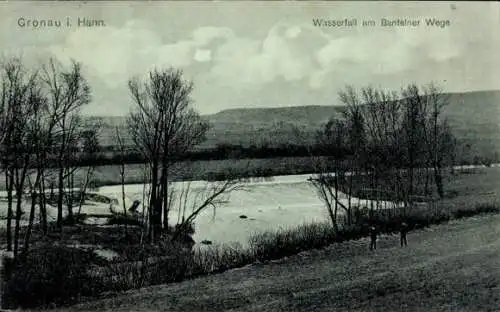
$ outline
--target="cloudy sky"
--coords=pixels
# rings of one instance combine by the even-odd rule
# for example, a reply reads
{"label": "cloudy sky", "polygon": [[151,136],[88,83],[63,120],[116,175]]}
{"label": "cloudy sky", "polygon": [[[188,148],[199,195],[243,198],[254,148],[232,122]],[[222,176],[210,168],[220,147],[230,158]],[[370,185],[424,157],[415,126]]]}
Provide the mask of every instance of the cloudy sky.
{"label": "cloudy sky", "polygon": [[[338,91],[348,84],[359,86],[370,85],[398,90],[402,85],[412,82],[423,84],[434,81],[449,91],[500,89],[500,60],[497,55],[500,48],[500,7],[497,3],[375,2],[331,2],[327,4],[315,3],[215,2],[107,2],[89,3],[0,2],[0,46],[3,56],[21,55],[27,64],[35,64],[53,55],[65,63],[70,57],[82,62],[87,77],[93,89],[93,102],[85,111],[91,115],[124,115],[132,105],[126,83],[132,76],[143,75],[151,69],[172,66],[183,69],[186,77],[195,82],[194,105],[203,114],[214,113],[224,109],[244,107],[280,107],[300,105],[336,105]],[[379,23],[381,18],[421,19],[421,27],[361,27],[361,20],[372,19]],[[63,27],[37,29],[18,26],[18,18],[62,20]],[[340,20],[345,18],[358,20],[358,27],[315,27],[312,19]],[[107,27],[79,28],[75,25],[78,17],[103,20]],[[426,27],[424,18],[434,18],[451,21],[450,27]],[[68,16],[72,21],[73,27],[64,27]]]}

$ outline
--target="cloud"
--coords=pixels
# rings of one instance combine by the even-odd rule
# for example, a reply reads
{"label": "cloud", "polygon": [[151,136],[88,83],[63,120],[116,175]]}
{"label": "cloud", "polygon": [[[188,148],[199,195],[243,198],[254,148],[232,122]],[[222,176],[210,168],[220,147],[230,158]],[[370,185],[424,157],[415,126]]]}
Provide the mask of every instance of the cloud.
{"label": "cloud", "polygon": [[[485,30],[472,37],[466,34],[470,22],[443,29],[422,27],[413,29],[408,27],[340,29],[315,27],[301,17],[293,22],[292,17],[285,22],[268,21],[250,26],[238,20],[229,27],[217,27],[212,25],[228,25],[229,22],[212,19],[202,22],[187,22],[175,29],[161,28],[161,24],[143,21],[128,22],[124,25],[110,23],[108,27],[100,29],[77,28],[57,33],[58,37],[51,42],[46,35],[41,43],[32,50],[28,39],[22,43],[24,52],[40,56],[46,51],[63,61],[72,58],[82,62],[91,84],[95,86],[97,102],[126,102],[126,83],[131,76],[147,74],[151,68],[172,66],[183,69],[187,79],[195,80],[195,100],[200,103],[200,109],[207,110],[209,106],[225,107],[251,105],[271,101],[275,105],[297,102],[316,101],[309,98],[330,96],[347,83],[358,85],[377,83],[396,89],[408,79],[420,80],[445,79],[457,86],[471,85],[473,81],[491,80],[490,85],[497,83],[492,71],[500,64],[491,58],[492,52],[498,50],[498,39]],[[20,45],[19,41],[5,40],[13,43]]]}
{"label": "cloud", "polygon": [[64,62],[72,58],[82,62],[90,72],[102,77],[105,83],[112,87],[124,84],[132,75],[143,74],[154,67],[171,67],[184,68],[190,66],[195,62],[205,62],[210,60],[212,51],[199,48],[211,43],[216,38],[224,38],[234,36],[229,28],[201,27],[194,30],[190,38],[170,43],[165,43],[157,32],[144,23],[136,22],[130,22],[120,28],[108,27],[104,29],[88,28],[80,28],[68,34],[63,44],[53,45],[47,48],[48,51]]}
{"label": "cloud", "polygon": [[[408,71],[417,70],[425,58],[430,62],[444,62],[462,55],[462,47],[452,35],[451,30],[443,29],[429,29],[421,27],[416,29],[402,28],[359,30],[331,33],[326,30],[305,24],[295,25],[279,22],[272,27],[263,38],[238,37],[230,32],[223,36],[225,41],[213,49],[213,66],[209,74],[213,80],[225,85],[229,83],[240,88],[249,88],[253,89],[280,79],[289,82],[305,80],[312,89],[323,88],[332,75],[343,76],[347,75],[352,76],[354,71],[367,76],[403,74]],[[213,38],[217,32],[207,31],[206,36]]]}
{"label": "cloud", "polygon": [[227,40],[215,49],[213,58],[214,64],[210,73],[212,78],[222,84],[228,80],[242,88],[254,88],[281,78],[286,81],[297,81],[308,77],[317,65],[311,50],[321,46],[326,42],[324,37],[318,30],[302,25],[289,25],[285,23],[279,23],[270,29],[264,38],[248,38],[226,37]]}
{"label": "cloud", "polygon": [[288,38],[296,38],[301,32],[301,28],[298,26],[294,26],[296,27],[292,27],[288,28],[285,34],[285,37]]}
{"label": "cloud", "polygon": [[441,29],[440,28],[422,26],[417,28],[409,29],[404,28],[395,30],[397,38],[394,39],[402,42],[406,45],[416,49],[417,47],[429,58],[436,61],[446,61],[452,58],[460,56],[464,51],[463,38],[459,38],[458,34],[450,28]]}
{"label": "cloud", "polygon": [[207,50],[199,49],[201,50],[197,50],[195,54],[194,59],[199,62],[207,62],[211,60],[211,50]]}
{"label": "cloud", "polygon": [[147,22],[133,21],[119,28],[91,29],[80,28],[68,34],[61,44],[51,46],[47,49],[61,60],[73,58],[82,62],[90,72],[112,88],[122,85],[133,75],[144,74],[153,67],[196,68],[197,64],[204,63],[208,72],[197,73],[196,79],[235,88],[254,89],[279,80],[290,82],[305,81],[306,85],[314,89],[322,88],[330,79],[332,75],[352,75],[351,71],[360,71],[367,75],[386,75],[402,73],[417,68],[422,58],[427,58],[431,61],[444,62],[461,55],[462,47],[448,29],[398,28],[339,32],[334,30],[317,28],[309,24],[293,24],[285,22],[278,22],[262,37],[243,36],[226,27],[207,26],[195,28],[188,37],[168,42],[153,28]]}
{"label": "cloud", "polygon": [[212,41],[219,38],[234,38],[234,33],[230,28],[220,27],[201,27],[194,30],[192,34],[192,38],[195,43],[199,46],[203,46],[208,44]]}
{"label": "cloud", "polygon": [[416,71],[424,64],[433,64],[433,62],[446,62],[451,59],[461,57],[464,53],[464,46],[450,29],[435,29],[424,27],[413,28],[401,27],[374,31],[358,32],[343,37],[333,38],[315,54],[321,68],[311,75],[310,84],[312,88],[321,88],[332,74],[351,76],[344,65],[349,64],[352,72],[363,73],[367,76],[372,77],[379,75],[403,75],[407,72]]}

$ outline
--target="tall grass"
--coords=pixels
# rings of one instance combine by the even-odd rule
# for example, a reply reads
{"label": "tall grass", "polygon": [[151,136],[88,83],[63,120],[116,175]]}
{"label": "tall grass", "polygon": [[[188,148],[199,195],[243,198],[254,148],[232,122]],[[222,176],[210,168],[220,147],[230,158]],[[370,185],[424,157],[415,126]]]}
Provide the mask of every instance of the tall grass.
{"label": "tall grass", "polygon": [[273,260],[299,253],[301,251],[325,247],[336,240],[336,236],[330,223],[321,223],[306,224],[293,228],[283,228],[273,232],[265,232],[252,235],[249,240],[250,249],[253,259],[261,261]]}
{"label": "tall grass", "polygon": [[190,274],[192,277],[202,275],[209,273],[213,273],[222,272],[232,268],[241,267],[254,262],[255,258],[253,254],[248,249],[244,249],[241,244],[235,243],[234,244],[218,245],[203,247],[198,247],[195,251]]}

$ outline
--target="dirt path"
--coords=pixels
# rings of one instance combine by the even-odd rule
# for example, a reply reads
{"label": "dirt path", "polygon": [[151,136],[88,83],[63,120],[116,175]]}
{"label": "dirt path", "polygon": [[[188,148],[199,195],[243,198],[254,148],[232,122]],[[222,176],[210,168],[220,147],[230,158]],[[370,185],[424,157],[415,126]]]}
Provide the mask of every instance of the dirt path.
{"label": "dirt path", "polygon": [[500,216],[489,215],[458,221],[408,234],[409,248],[400,249],[397,235],[380,238],[378,251],[372,252],[367,251],[368,243],[364,240],[336,245],[321,251],[312,251],[270,264],[254,265],[220,274],[164,286],[157,286],[128,292],[117,297],[59,310],[65,311],[260,311],[401,311],[492,311],[500,309]]}

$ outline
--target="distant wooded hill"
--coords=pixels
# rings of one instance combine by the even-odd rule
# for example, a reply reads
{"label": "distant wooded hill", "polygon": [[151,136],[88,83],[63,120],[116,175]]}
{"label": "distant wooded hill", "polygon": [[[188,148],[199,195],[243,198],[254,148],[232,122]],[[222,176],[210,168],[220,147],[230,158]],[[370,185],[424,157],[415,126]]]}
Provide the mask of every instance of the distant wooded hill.
{"label": "distant wooded hill", "polygon": [[[279,145],[299,144],[292,128],[297,126],[312,134],[331,117],[342,113],[344,106],[303,106],[280,108],[247,108],[229,109],[214,114],[202,116],[212,124],[212,128],[209,132],[207,141],[198,147],[199,149],[212,148],[224,144],[247,146],[256,145],[281,146]],[[498,91],[482,91],[458,93],[450,93],[450,104],[444,109],[444,114],[448,119],[457,137],[462,144],[462,149],[468,153],[490,157],[500,152],[500,90]],[[116,146],[117,142],[114,137],[116,124],[123,126],[125,117],[93,117],[88,118],[95,120],[99,120],[103,125],[100,136],[101,146]],[[126,130],[122,128],[120,132],[127,145],[131,143]]]}

